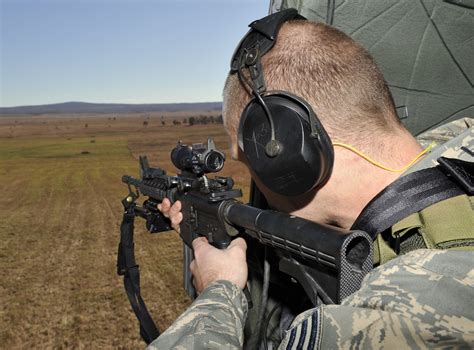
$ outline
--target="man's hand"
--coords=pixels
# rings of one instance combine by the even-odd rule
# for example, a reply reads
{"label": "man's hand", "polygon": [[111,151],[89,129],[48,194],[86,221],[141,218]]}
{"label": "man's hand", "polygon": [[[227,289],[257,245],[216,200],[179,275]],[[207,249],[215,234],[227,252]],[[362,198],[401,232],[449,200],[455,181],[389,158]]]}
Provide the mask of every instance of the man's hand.
{"label": "man's hand", "polygon": [[162,213],[165,217],[170,218],[172,227],[175,230],[179,233],[180,233],[180,228],[179,226],[183,218],[183,216],[181,212],[182,206],[180,201],[176,201],[172,206],[170,200],[166,198],[161,202],[163,203],[158,204],[157,209],[162,212]]}
{"label": "man's hand", "polygon": [[198,293],[201,293],[207,286],[216,281],[221,280],[226,280],[238,285],[242,290],[246,286],[248,273],[246,259],[246,252],[247,246],[245,240],[241,238],[234,239],[226,249],[218,249],[210,245],[205,237],[199,237],[192,242],[195,258],[190,265],[190,269],[194,277],[193,283]]}
{"label": "man's hand", "polygon": [[[213,282],[220,280],[226,280],[232,282],[243,290],[247,282],[247,275],[246,250],[247,248],[245,240],[239,238],[232,240],[229,246],[224,250],[218,249],[210,245],[205,237],[201,237],[196,239],[192,242],[195,258],[191,263],[190,269],[194,277],[193,282],[198,293],[202,292],[207,286]],[[181,211],[182,207],[181,202],[177,200],[172,206],[169,199],[165,198],[157,207],[165,217],[170,218],[173,229],[179,233],[180,229],[179,225],[183,218]]]}

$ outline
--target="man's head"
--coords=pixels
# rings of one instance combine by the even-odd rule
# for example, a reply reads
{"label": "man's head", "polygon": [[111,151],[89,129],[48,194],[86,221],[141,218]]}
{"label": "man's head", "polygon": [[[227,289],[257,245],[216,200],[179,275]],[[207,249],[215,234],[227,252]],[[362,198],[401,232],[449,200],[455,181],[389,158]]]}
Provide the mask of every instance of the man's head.
{"label": "man's head", "polygon": [[[381,73],[368,53],[344,33],[323,24],[299,20],[284,23],[279,32],[275,45],[262,59],[263,71],[267,86],[267,91],[282,90],[301,97],[310,104],[333,140],[352,144],[363,148],[364,144],[372,141],[373,133],[384,134],[392,132],[399,124],[392,98]],[[224,112],[225,124],[235,150],[237,130],[240,116],[243,110],[252,97],[241,83],[236,74],[228,77],[224,91]]]}
{"label": "man's head", "polygon": [[[342,32],[324,24],[300,20],[293,20],[282,24],[274,47],[261,58],[267,91],[280,90],[299,96],[311,105],[333,142],[345,143],[355,147],[375,159],[393,167],[407,165],[420,151],[420,147],[398,119],[392,97],[380,71],[367,51]],[[279,210],[292,213],[312,220],[336,224],[348,228],[366,204],[381,190],[400,175],[379,169],[347,150],[337,147],[332,175],[322,188],[297,197],[283,197],[269,191],[256,179],[259,186],[273,207]],[[224,93],[224,123],[231,140],[232,157],[246,161],[238,155],[237,135],[241,113],[252,97],[235,73],[227,78]]]}

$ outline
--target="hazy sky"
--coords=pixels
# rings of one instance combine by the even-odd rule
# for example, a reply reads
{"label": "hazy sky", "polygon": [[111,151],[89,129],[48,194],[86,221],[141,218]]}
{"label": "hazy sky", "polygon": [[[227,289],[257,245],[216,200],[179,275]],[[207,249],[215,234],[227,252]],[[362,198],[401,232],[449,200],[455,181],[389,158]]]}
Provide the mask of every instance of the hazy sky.
{"label": "hazy sky", "polygon": [[2,107],[53,103],[71,101],[131,103],[155,103],[221,101],[224,80],[229,68],[229,61],[235,47],[251,21],[267,14],[269,1],[265,0],[0,0],[1,45],[0,102]]}

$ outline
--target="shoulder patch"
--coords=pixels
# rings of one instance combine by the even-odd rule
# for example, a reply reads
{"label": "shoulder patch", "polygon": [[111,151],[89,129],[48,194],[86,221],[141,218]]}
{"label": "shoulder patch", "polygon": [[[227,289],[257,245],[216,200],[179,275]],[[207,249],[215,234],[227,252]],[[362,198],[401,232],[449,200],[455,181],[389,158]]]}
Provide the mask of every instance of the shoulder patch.
{"label": "shoulder patch", "polygon": [[292,350],[311,349],[319,348],[320,341],[321,325],[320,323],[321,319],[319,314],[321,310],[319,309],[313,309],[311,314],[306,316],[308,317],[291,329],[289,331],[286,337],[288,341],[286,347],[283,347],[283,349]]}

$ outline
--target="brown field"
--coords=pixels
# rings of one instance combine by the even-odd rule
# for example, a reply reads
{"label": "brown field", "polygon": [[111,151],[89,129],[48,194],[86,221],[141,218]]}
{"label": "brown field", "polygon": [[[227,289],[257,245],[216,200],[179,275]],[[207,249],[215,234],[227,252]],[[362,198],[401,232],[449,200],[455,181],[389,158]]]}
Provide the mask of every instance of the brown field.
{"label": "brown field", "polygon": [[[123,174],[138,175],[138,155],[147,154],[152,165],[163,167],[171,173],[176,171],[169,160],[169,153],[179,138],[187,143],[204,142],[211,135],[220,149],[224,150],[229,159],[227,138],[222,126],[217,124],[187,126],[170,124],[172,120],[183,118],[190,114],[175,113],[167,116],[165,126],[161,125],[161,115],[96,115],[24,116],[0,117],[0,178],[2,198],[0,205],[0,292],[2,300],[0,308],[0,348],[144,348],[144,343],[140,340],[138,324],[126,298],[121,278],[116,273],[116,256],[122,210],[120,201],[127,193],[126,186],[120,180]],[[161,331],[166,329],[188,304],[189,300],[181,288],[181,241],[175,232],[150,235],[144,228],[144,222],[137,219],[135,239],[137,259],[141,267],[142,294]],[[221,175],[233,175],[238,187],[248,194],[248,174],[241,164],[228,160]],[[143,125],[143,120],[148,120],[148,127]]]}

